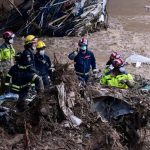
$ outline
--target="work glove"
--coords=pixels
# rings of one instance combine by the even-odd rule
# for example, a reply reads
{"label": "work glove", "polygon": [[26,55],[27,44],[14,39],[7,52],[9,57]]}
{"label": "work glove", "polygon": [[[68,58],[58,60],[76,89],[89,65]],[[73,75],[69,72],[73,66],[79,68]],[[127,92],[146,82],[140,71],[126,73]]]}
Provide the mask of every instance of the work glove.
{"label": "work glove", "polygon": [[135,84],[134,80],[127,80],[126,83],[128,86],[128,87],[132,88],[136,85]]}
{"label": "work glove", "polygon": [[100,72],[102,71],[99,69],[93,69],[93,76],[94,78],[98,78],[99,75],[99,71]]}
{"label": "work glove", "polygon": [[98,69],[94,69],[92,70],[94,75],[95,74],[98,72]]}
{"label": "work glove", "polygon": [[54,68],[50,68],[51,72],[53,73],[56,69],[53,67]]}
{"label": "work glove", "polygon": [[119,70],[121,73],[127,73],[125,71],[125,67],[120,67]]}
{"label": "work glove", "polygon": [[126,84],[127,82],[127,80],[120,80],[121,85],[122,84]]}
{"label": "work glove", "polygon": [[108,66],[109,71],[110,70],[113,70],[114,68],[114,66],[112,64]]}
{"label": "work glove", "polygon": [[74,51],[68,55],[68,57],[70,60],[74,60],[74,59],[77,55],[78,54],[78,50]]}
{"label": "work glove", "polygon": [[49,70],[49,73],[48,71],[51,81],[53,82],[55,78],[55,70],[57,70],[53,67],[52,66]]}
{"label": "work glove", "polygon": [[54,64],[51,64],[50,70],[52,73],[56,70]]}

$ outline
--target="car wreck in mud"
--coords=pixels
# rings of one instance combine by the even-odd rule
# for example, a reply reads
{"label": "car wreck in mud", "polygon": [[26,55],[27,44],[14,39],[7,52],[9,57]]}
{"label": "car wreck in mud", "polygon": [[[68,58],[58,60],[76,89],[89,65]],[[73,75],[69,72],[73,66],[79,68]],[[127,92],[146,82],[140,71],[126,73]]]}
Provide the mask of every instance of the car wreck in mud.
{"label": "car wreck in mud", "polygon": [[40,1],[42,0],[30,1],[26,1],[20,2],[17,7],[15,4],[8,0],[8,2],[12,7],[13,9],[9,12],[5,12],[7,13],[6,17],[2,18],[0,22],[0,30],[8,29],[12,29],[12,30],[17,32],[18,35],[23,35],[27,34],[32,33],[40,35],[59,36],[71,35],[69,36],[77,35],[82,35],[88,33],[86,32],[91,32],[99,30],[102,26],[102,28],[107,28],[108,24],[108,18],[106,6],[107,6],[107,0],[91,0],[93,1],[87,0],[73,0],[69,1],[61,0],[48,0]]}

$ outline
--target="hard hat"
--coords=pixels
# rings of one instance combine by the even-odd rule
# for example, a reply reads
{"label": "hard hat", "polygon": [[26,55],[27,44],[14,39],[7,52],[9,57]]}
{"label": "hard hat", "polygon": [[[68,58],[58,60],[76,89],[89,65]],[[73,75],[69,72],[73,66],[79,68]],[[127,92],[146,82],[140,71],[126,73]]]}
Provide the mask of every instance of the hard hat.
{"label": "hard hat", "polygon": [[115,68],[119,68],[123,65],[124,61],[120,58],[118,59],[114,59],[113,61],[113,65]]}
{"label": "hard hat", "polygon": [[25,45],[36,42],[36,37],[33,35],[28,35],[27,37],[26,35],[25,41]]}
{"label": "hard hat", "polygon": [[110,56],[110,59],[115,59],[118,54],[117,52],[113,52]]}
{"label": "hard hat", "polygon": [[11,31],[5,31],[3,34],[3,38],[6,39],[10,39],[15,37],[15,34]]}
{"label": "hard hat", "polygon": [[37,44],[36,48],[39,49],[45,48],[46,46],[46,44],[41,40],[40,39],[37,43]]}
{"label": "hard hat", "polygon": [[88,46],[88,40],[84,38],[83,37],[80,41],[79,39],[78,45],[81,46]]}
{"label": "hard hat", "polygon": [[22,53],[20,52],[18,52],[15,56],[15,60],[18,64],[20,62],[22,57]]}

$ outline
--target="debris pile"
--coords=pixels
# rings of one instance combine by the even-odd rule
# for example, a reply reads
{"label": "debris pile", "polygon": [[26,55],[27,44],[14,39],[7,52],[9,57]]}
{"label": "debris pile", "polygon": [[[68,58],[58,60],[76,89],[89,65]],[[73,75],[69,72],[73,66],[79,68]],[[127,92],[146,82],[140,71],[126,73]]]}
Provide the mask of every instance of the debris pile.
{"label": "debris pile", "polygon": [[[77,149],[81,150],[88,149],[103,149],[122,150],[145,146],[147,138],[146,135],[147,128],[146,127],[149,122],[149,95],[145,93],[145,100],[138,94],[133,88],[132,95],[128,90],[128,94],[121,96],[125,98],[118,99],[110,96],[93,97],[92,88],[88,89],[85,88],[84,93],[88,92],[87,96],[89,96],[91,101],[88,101],[81,93],[79,86],[79,82],[73,70],[69,68],[69,64],[59,64],[55,64],[57,69],[54,76],[54,85],[45,91],[43,95],[38,95],[29,105],[26,111],[21,113],[13,111],[13,106],[0,120],[2,129],[0,129],[1,141],[1,149],[23,149],[28,148],[43,149],[41,148],[50,149]],[[104,101],[106,105],[104,109],[105,116],[98,112],[92,110],[93,106],[97,101],[101,105]],[[126,108],[131,108],[129,113]],[[147,141],[147,147],[149,146]]]}
{"label": "debris pile", "polygon": [[37,0],[35,1],[26,1],[22,2],[19,6],[12,5],[14,6],[14,8],[10,13],[7,18],[1,20],[0,23],[0,30],[8,29],[13,29],[13,31],[16,31],[18,35],[23,35],[31,33],[37,33],[45,35],[54,36],[63,36],[67,35],[71,36],[76,35],[82,35],[88,32],[92,32],[95,31],[102,26],[107,29],[108,19],[107,12],[106,10],[107,0],[78,0],[80,1],[72,0],[48,0],[40,1],[42,0]]}

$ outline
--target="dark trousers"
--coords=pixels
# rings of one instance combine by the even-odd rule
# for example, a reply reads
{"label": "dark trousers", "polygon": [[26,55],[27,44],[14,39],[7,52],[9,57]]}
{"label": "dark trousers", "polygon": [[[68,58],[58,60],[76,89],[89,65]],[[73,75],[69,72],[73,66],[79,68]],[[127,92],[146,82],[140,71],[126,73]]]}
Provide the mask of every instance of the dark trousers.
{"label": "dark trousers", "polygon": [[48,75],[43,75],[42,78],[44,86],[44,87],[48,87],[50,84],[49,80]]}
{"label": "dark trousers", "polygon": [[87,83],[88,79],[89,79],[89,75],[79,75],[77,74],[79,80],[83,81]]}

